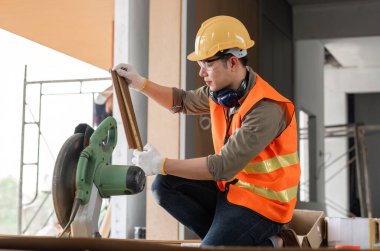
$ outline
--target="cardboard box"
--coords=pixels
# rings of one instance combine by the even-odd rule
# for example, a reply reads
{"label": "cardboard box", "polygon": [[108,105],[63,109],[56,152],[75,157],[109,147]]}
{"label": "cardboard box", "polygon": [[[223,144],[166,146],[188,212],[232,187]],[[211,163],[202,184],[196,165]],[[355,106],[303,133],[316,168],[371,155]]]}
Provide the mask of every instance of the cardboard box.
{"label": "cardboard box", "polygon": [[319,248],[326,237],[325,215],[323,211],[306,210],[302,210],[296,209],[292,219],[288,226],[291,229],[297,234],[298,243],[300,247],[309,248],[307,247],[314,248]]}
{"label": "cardboard box", "polygon": [[360,246],[361,249],[380,249],[380,219],[370,218],[332,218],[328,217],[330,218],[326,218],[328,237],[328,246],[334,247],[342,245],[356,246]]}

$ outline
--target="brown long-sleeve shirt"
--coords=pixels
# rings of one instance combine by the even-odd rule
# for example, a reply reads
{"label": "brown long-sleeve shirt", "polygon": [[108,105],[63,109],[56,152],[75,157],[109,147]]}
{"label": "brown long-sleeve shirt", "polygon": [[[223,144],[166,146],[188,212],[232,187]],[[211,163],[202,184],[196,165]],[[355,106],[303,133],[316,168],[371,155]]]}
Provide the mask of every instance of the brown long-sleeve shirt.
{"label": "brown long-sleeve shirt", "polygon": [[[207,158],[208,168],[216,181],[221,180],[228,180],[234,177],[238,172],[242,170],[251,159],[256,156],[280,134],[286,127],[286,121],[287,121],[285,109],[282,104],[268,99],[264,99],[255,104],[247,114],[242,119],[242,126],[229,137],[228,141],[222,148],[220,154],[209,155]],[[174,113],[181,112],[188,115],[205,114],[210,114],[209,99],[209,87],[204,86],[195,90],[189,91],[173,88],[173,106],[170,110]],[[245,94],[239,101],[241,104],[256,82],[256,76],[252,69],[247,67],[249,76],[247,88]],[[239,109],[231,108],[229,112],[231,117]]]}

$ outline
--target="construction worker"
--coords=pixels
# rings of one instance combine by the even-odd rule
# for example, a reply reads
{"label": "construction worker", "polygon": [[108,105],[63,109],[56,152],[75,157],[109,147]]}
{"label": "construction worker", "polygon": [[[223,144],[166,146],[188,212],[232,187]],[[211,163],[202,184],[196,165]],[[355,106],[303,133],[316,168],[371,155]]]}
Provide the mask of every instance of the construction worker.
{"label": "construction worker", "polygon": [[205,21],[198,31],[195,42],[195,51],[187,56],[189,60],[198,62],[200,69],[198,75],[204,79],[205,86],[192,91],[188,91],[162,86],[144,78],[130,64],[120,64],[114,68],[119,75],[127,79],[130,87],[143,93],[174,113],[181,112],[187,114],[210,114],[215,154],[198,158],[181,160],[165,158],[151,145],[146,145],[143,152],[135,151],[132,162],[143,169],[147,175],[157,175],[152,186],[152,192],[157,202],[180,222],[200,236],[203,245],[223,246],[274,246],[281,245],[281,240],[278,236],[283,224],[290,221],[295,207],[300,173],[297,149],[297,130],[294,105],[266,82],[247,65],[247,49],[255,45],[244,25],[238,19],[228,16],[216,16]]}
{"label": "construction worker", "polygon": [[106,118],[109,116],[112,116],[113,112],[113,87],[112,85],[108,87],[104,90],[104,91],[98,94],[94,101],[93,118],[94,124],[97,126]]}

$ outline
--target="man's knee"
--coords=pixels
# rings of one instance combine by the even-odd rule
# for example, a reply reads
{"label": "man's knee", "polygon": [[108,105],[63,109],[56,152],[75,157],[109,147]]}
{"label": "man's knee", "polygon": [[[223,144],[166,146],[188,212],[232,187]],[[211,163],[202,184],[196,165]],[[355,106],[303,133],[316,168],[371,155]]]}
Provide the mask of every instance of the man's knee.
{"label": "man's knee", "polygon": [[154,180],[151,187],[152,192],[153,196],[158,204],[160,204],[161,199],[164,193],[165,193],[164,190],[166,190],[164,184],[164,176],[162,175],[157,175]]}

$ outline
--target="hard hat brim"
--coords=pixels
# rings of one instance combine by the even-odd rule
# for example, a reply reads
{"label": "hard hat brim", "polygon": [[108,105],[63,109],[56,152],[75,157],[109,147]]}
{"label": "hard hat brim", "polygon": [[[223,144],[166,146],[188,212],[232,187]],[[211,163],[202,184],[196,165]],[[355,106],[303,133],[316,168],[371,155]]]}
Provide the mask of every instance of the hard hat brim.
{"label": "hard hat brim", "polygon": [[198,55],[194,52],[190,53],[187,57],[188,60],[193,61],[198,61],[206,59],[207,58]]}
{"label": "hard hat brim", "polygon": [[[197,61],[204,60],[211,57],[215,55],[218,51],[215,51],[215,53],[211,53],[208,55],[197,55],[195,51],[191,53],[187,56],[187,58],[188,60],[193,61]],[[251,40],[247,42],[246,46],[245,46],[242,48],[239,49],[244,49],[246,50],[254,46],[255,42],[252,40]],[[225,46],[227,47],[223,49],[225,49],[236,48],[233,45],[231,46]]]}

